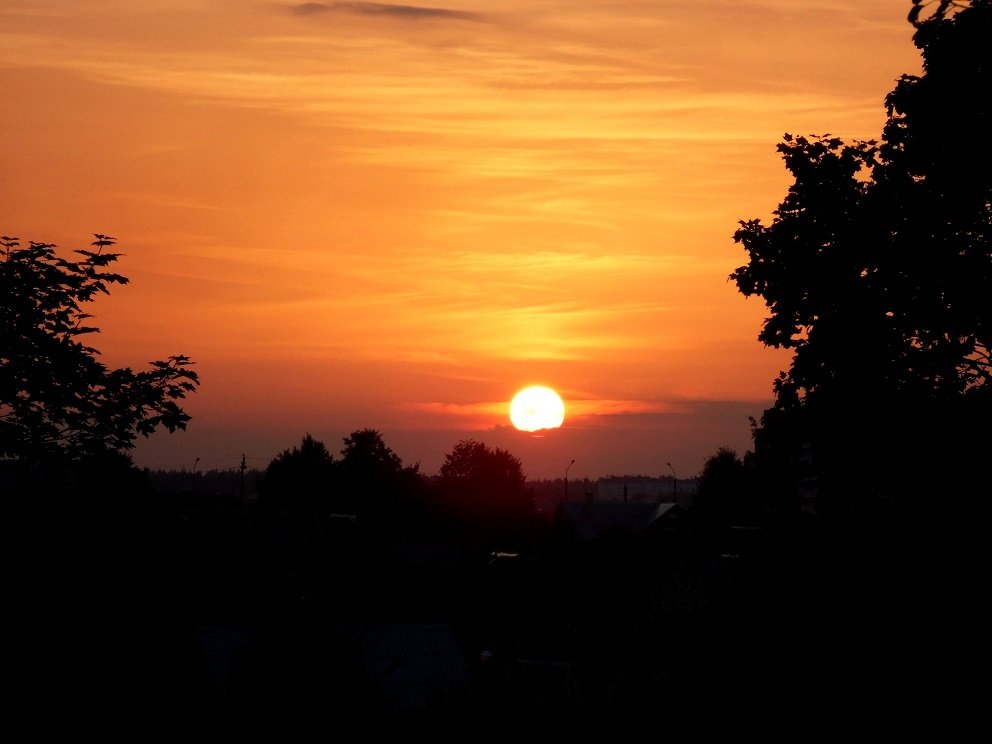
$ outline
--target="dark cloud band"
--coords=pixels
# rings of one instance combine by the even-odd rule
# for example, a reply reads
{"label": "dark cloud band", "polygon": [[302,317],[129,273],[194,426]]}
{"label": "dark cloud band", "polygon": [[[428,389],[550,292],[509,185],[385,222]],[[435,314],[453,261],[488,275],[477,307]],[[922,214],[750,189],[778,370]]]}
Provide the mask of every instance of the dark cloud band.
{"label": "dark cloud band", "polygon": [[337,2],[325,3],[307,2],[292,6],[292,12],[298,15],[315,15],[327,13],[347,13],[367,15],[377,15],[413,19],[440,19],[479,20],[478,14],[462,11],[438,8],[370,2]]}

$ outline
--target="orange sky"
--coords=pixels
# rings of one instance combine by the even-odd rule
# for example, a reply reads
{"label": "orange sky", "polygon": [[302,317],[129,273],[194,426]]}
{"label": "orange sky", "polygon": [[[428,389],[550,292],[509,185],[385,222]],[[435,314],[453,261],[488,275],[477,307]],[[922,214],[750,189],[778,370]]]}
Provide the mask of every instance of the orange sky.
{"label": "orange sky", "polygon": [[[235,468],[243,454],[257,468],[310,432],[337,453],[343,436],[359,428],[376,428],[404,461],[432,474],[458,439],[471,437],[514,452],[531,478],[560,477],[572,458],[571,479],[614,474],[694,474],[719,446],[750,447],[749,418],[771,403],[771,380],[788,359],[755,341],[765,307],[738,294],[726,276],[747,257],[731,239],[739,219],[769,216],[790,183],[774,147],[785,132],[877,137],[884,119],[883,99],[900,74],[920,72],[905,0],[697,0],[602,2],[452,0],[429,6],[355,2],[298,3],[243,0],[5,0],[0,9],[0,84],[7,113],[0,124],[0,233],[77,249],[97,232],[116,236],[128,285],[96,304],[97,345],[108,365],[142,367],[151,360],[182,352],[196,360],[203,386],[184,406],[194,417],[186,434],[157,433],[135,449],[135,462],[152,467]],[[509,428],[507,405],[515,390],[534,382],[556,388],[567,403],[566,426],[546,438],[527,437]]]}

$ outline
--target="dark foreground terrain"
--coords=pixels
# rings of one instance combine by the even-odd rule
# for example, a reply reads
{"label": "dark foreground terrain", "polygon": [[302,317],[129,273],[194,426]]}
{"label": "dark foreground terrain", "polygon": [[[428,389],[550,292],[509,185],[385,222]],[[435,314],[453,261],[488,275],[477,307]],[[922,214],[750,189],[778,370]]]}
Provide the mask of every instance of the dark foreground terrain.
{"label": "dark foreground terrain", "polygon": [[317,725],[328,731],[357,726],[617,720],[662,717],[671,725],[721,720],[732,711],[775,720],[799,713],[810,723],[865,715],[905,722],[908,716],[969,705],[961,688],[971,656],[969,598],[977,596],[964,546],[941,521],[828,525],[816,518],[705,530],[689,520],[650,534],[614,533],[581,543],[562,525],[550,525],[524,549],[499,555],[466,541],[385,541],[362,533],[361,526],[347,519],[312,530],[300,523],[261,524],[251,509],[232,500],[202,497],[196,504],[61,502],[27,510],[8,525],[15,550],[14,578],[26,627],[15,644],[27,667],[18,687],[30,702],[52,711],[77,711],[106,725],[129,719],[153,728],[188,719],[233,730],[239,727]]}

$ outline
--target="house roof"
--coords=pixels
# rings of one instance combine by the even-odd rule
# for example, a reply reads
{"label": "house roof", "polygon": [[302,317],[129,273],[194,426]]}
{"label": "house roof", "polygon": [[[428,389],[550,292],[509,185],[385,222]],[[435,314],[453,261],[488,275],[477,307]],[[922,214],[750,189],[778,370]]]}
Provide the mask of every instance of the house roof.
{"label": "house roof", "polygon": [[626,503],[618,501],[593,502],[568,502],[563,505],[565,518],[573,525],[577,538],[585,540],[596,539],[608,531],[621,530],[635,534],[644,530],[664,517],[676,513],[678,505],[674,503]]}

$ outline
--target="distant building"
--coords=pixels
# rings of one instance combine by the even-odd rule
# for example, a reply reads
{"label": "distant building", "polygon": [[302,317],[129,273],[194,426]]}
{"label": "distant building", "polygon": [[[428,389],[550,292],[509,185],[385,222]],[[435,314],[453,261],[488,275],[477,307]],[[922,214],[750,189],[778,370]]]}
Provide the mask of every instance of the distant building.
{"label": "distant building", "polygon": [[609,476],[598,480],[595,485],[595,497],[597,501],[658,502],[677,502],[684,507],[688,507],[697,485],[697,478],[678,480],[670,477],[630,476]]}

